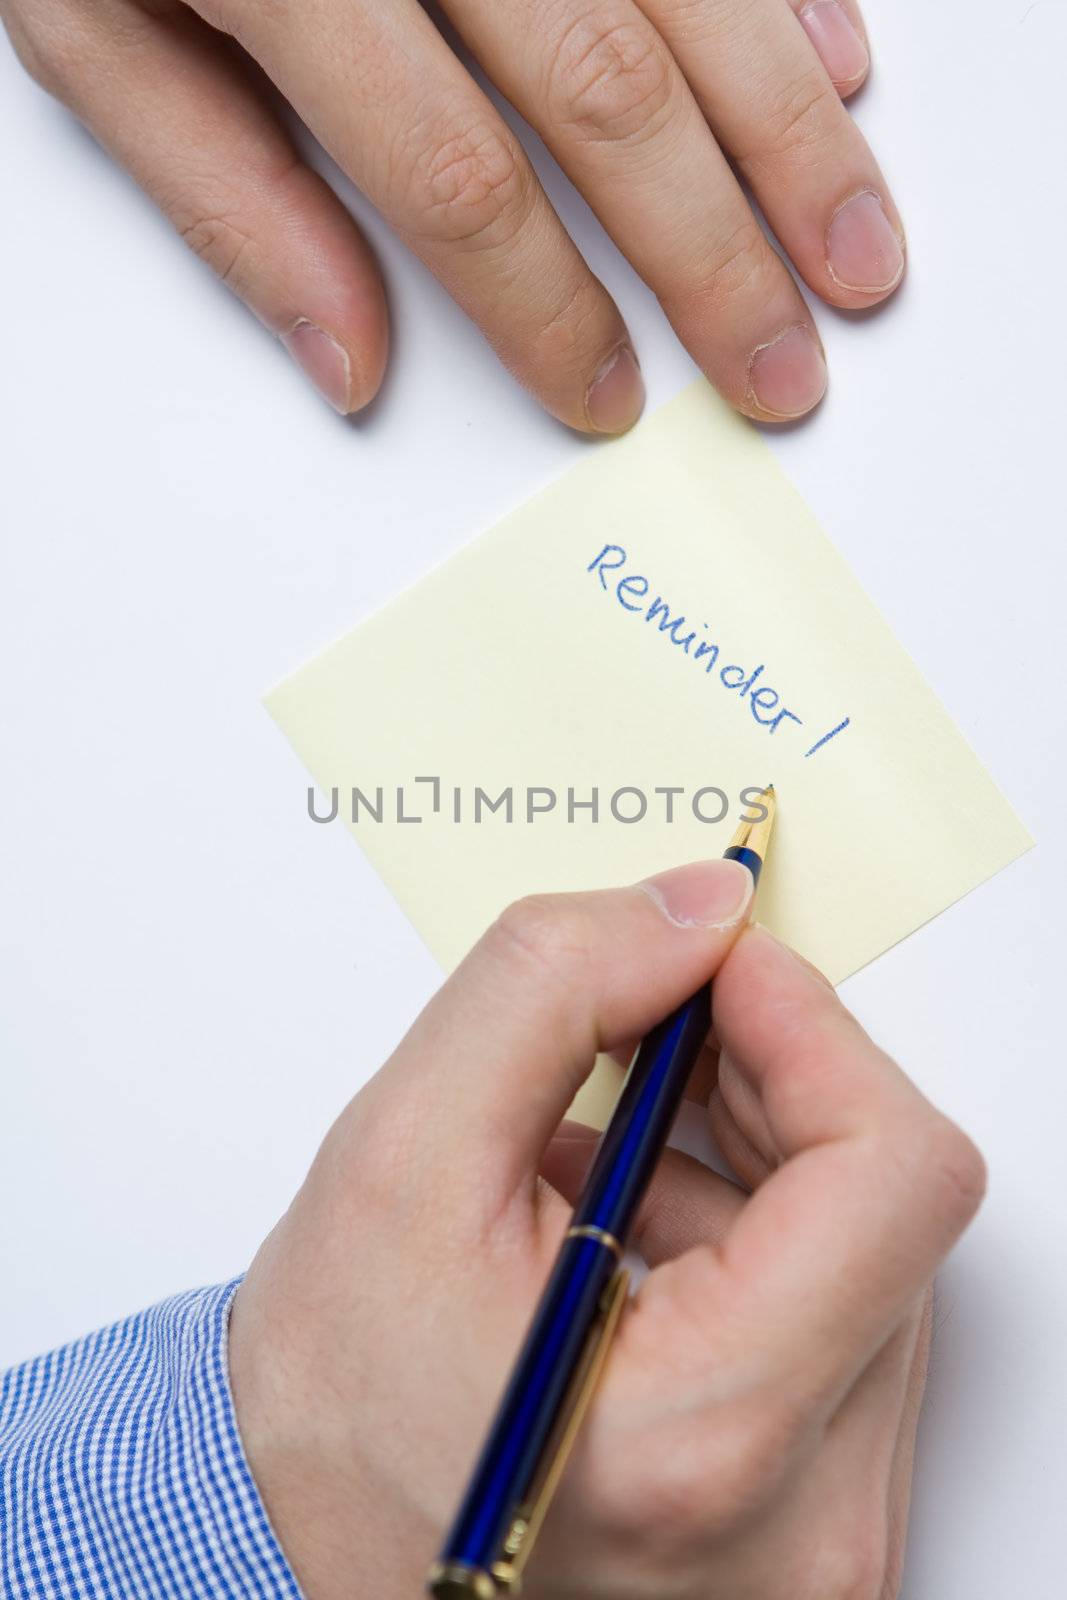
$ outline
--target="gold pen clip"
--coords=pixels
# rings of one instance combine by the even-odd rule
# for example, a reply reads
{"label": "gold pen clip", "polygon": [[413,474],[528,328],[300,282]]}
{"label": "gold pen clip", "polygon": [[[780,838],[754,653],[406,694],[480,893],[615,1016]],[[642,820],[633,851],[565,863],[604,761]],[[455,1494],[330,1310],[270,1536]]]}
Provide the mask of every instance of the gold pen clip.
{"label": "gold pen clip", "polygon": [[[435,1600],[499,1600],[500,1595],[517,1596],[521,1589],[522,1574],[602,1373],[610,1343],[628,1294],[629,1273],[620,1267],[605,1286],[597,1314],[527,1496],[511,1520],[499,1556],[488,1571],[461,1563],[437,1563],[431,1570],[427,1583]],[[615,1240],[610,1240],[611,1247],[622,1253]]]}
{"label": "gold pen clip", "polygon": [[492,1566],[491,1574],[499,1592],[516,1595],[520,1592],[522,1574],[602,1374],[609,1346],[628,1294],[629,1272],[619,1268],[608,1283],[601,1299],[597,1321],[593,1324],[582,1355],[525,1503],[518,1509],[504,1540],[501,1556]]}

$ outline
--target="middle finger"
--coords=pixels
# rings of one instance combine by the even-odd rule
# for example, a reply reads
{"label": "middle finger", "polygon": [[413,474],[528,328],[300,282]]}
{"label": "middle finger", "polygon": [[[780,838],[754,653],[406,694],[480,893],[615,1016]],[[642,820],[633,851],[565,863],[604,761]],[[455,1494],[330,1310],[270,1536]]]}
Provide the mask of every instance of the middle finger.
{"label": "middle finger", "polygon": [[659,33],[633,0],[445,0],[448,13],[490,76],[539,132],[632,264],[657,295],[680,338],[721,392],[738,408],[759,419],[801,415],[817,403],[826,385],[825,363],[812,319],[791,275],[763,234],[676,61]]}

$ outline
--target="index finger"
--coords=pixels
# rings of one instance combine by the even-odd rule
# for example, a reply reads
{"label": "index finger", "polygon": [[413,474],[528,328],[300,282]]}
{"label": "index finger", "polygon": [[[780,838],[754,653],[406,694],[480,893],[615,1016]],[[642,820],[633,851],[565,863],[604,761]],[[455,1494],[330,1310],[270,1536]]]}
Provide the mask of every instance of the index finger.
{"label": "index finger", "polygon": [[984,1189],[984,1163],[967,1136],[933,1107],[893,1061],[877,1048],[824,982],[764,930],[752,927],[743,934],[718,974],[714,989],[714,1023],[723,1047],[759,1097],[782,1164],[748,1201],[718,1252],[698,1248],[662,1270],[656,1291],[719,1320],[727,1307],[730,1332],[764,1381],[781,1382],[803,1407],[835,1407],[930,1278],[977,1208]]}

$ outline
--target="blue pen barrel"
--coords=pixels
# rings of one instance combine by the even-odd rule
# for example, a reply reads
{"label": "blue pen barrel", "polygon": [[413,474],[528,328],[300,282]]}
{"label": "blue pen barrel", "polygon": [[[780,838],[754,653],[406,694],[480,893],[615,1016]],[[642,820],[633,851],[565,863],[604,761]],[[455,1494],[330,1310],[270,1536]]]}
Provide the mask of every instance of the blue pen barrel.
{"label": "blue pen barrel", "polygon": [[442,1563],[489,1572],[498,1557],[516,1511],[526,1499],[557,1416],[584,1353],[589,1330],[595,1322],[604,1292],[616,1269],[614,1252],[590,1238],[567,1239],[556,1261],[447,1544],[441,1556]]}
{"label": "blue pen barrel", "polygon": [[[688,1080],[706,1040],[711,1023],[711,985],[706,984],[647,1035],[638,1050],[596,1154],[565,1239],[448,1540],[430,1577],[430,1588],[437,1600],[491,1600],[514,1577],[506,1572],[529,1517],[531,1490],[538,1487],[546,1458],[589,1349],[589,1339],[604,1308],[606,1290],[613,1277],[637,1211],[664,1148]],[[757,880],[763,859],[753,850],[740,843],[727,848],[726,857],[741,862]]]}
{"label": "blue pen barrel", "polygon": [[[574,1214],[573,1225],[596,1227],[617,1238],[624,1246],[637,1210],[666,1143],[689,1077],[708,1036],[711,1024],[711,984],[707,984],[647,1034],[636,1055],[598,1149]],[[758,885],[763,860],[754,850],[732,844],[723,855],[744,865]]]}
{"label": "blue pen barrel", "polygon": [[597,1227],[624,1244],[639,1205],[663,1151],[688,1079],[710,1030],[711,990],[708,984],[645,1036],[627,1076],[617,1106],[600,1142],[573,1218],[574,1225]]}
{"label": "blue pen barrel", "polygon": [[[605,1291],[617,1268],[617,1251],[597,1237],[567,1237],[556,1262],[441,1559],[441,1565],[489,1574],[500,1557],[514,1518],[525,1502],[596,1320]],[[627,1077],[615,1112],[599,1146],[571,1226],[592,1228],[622,1245],[667,1139],[687,1079],[707,1035],[710,1023],[710,986],[706,986],[645,1037]],[[439,1596],[449,1591],[439,1583],[434,1590]]]}

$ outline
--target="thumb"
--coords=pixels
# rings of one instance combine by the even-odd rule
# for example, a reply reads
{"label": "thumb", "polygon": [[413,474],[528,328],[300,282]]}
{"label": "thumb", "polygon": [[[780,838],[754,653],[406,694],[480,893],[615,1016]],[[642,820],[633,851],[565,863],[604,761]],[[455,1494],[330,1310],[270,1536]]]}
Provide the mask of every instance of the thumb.
{"label": "thumb", "polygon": [[507,1190],[528,1182],[570,1102],[591,1070],[597,1053],[641,1036],[708,980],[722,963],[746,919],[755,886],[747,869],[735,861],[715,860],[673,869],[632,887],[599,892],[533,897],[514,903],[497,920],[431,1002],[383,1070],[390,1100],[397,1095],[413,1110],[434,1101],[434,1116],[420,1119],[429,1148],[420,1153],[427,1164],[474,1161],[483,1176],[491,1168]]}

